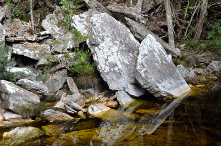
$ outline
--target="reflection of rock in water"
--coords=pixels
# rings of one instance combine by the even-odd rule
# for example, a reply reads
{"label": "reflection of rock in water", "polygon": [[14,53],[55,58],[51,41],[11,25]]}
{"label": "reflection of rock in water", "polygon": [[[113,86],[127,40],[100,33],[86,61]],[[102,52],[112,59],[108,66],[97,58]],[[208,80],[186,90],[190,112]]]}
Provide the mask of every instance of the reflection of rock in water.
{"label": "reflection of rock in water", "polygon": [[184,98],[188,97],[188,93],[186,93],[186,94],[181,97],[180,97],[176,99],[170,104],[169,105],[164,107],[163,105],[162,109],[163,108],[161,112],[157,115],[151,119],[150,123],[146,126],[144,125],[142,129],[143,130],[145,131],[141,131],[145,134],[152,134],[163,122],[174,110]]}

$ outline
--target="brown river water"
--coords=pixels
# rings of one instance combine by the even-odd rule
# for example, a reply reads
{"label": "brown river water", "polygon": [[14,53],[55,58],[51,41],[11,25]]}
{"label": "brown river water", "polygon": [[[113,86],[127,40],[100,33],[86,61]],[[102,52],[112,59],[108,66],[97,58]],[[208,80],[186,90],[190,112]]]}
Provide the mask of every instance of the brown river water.
{"label": "brown river water", "polygon": [[[217,80],[206,80],[205,84],[192,86],[190,92],[178,98],[171,100],[158,100],[150,95],[146,95],[129,104],[124,107],[119,107],[104,113],[97,117],[89,117],[84,120],[64,122],[57,122],[53,123],[45,122],[36,122],[25,126],[31,126],[39,128],[47,132],[44,135],[27,140],[21,141],[17,144],[13,144],[11,145],[44,146],[121,146],[197,146],[221,146],[221,81]],[[0,127],[0,137],[5,132],[10,131],[16,127]],[[4,145],[4,143],[1,139],[1,144]]]}

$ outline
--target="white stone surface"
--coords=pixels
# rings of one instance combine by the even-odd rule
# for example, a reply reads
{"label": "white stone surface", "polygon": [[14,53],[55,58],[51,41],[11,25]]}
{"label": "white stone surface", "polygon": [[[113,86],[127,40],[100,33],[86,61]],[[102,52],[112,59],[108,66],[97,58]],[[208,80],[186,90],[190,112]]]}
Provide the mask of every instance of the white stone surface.
{"label": "white stone surface", "polygon": [[152,35],[147,35],[147,36],[141,43],[139,50],[136,72],[136,78],[142,87],[146,89],[156,97],[172,96],[176,97],[190,90],[189,86],[180,74],[170,58],[169,58],[164,49],[156,40]]}
{"label": "white stone surface", "polygon": [[106,13],[98,14],[91,14],[86,12],[83,14],[77,15],[73,17],[73,23],[72,25],[82,33],[87,35],[91,35],[91,38],[86,41],[93,55],[94,60],[98,62],[97,68],[101,75],[104,80],[108,85],[111,90],[123,90],[131,83],[135,83],[134,72],[136,64],[136,58],[137,60],[136,54],[140,45],[138,41],[134,38],[129,29],[120,22],[115,19]]}

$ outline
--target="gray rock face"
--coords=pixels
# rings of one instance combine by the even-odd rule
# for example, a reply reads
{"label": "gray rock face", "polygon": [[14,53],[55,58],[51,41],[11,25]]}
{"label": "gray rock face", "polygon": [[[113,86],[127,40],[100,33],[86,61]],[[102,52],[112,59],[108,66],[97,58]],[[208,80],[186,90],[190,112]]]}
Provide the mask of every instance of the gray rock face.
{"label": "gray rock face", "polygon": [[207,71],[210,73],[214,73],[212,74],[217,75],[221,74],[221,61],[214,61],[207,66]]}
{"label": "gray rock face", "polygon": [[124,91],[117,91],[116,93],[117,99],[120,105],[123,106],[127,104],[132,102],[133,101],[135,100],[128,94]]}
{"label": "gray rock face", "polygon": [[93,15],[91,18],[87,12],[80,15],[73,16],[73,26],[77,29],[84,34],[91,35],[91,38],[86,41],[93,55],[94,60],[98,62],[97,68],[101,75],[104,80],[108,84],[110,89],[115,90],[123,90],[131,83],[135,83],[134,73],[136,62],[136,54],[140,45],[138,41],[134,38],[129,29],[120,22],[115,19],[106,13],[98,14]]}
{"label": "gray rock face", "polygon": [[197,80],[195,78],[196,74],[193,72],[189,72],[184,66],[180,65],[179,66],[178,64],[177,69],[181,75],[185,80],[187,83],[196,84]]}
{"label": "gray rock face", "polygon": [[198,56],[196,57],[198,62],[201,63],[210,62],[213,58],[212,54],[210,53],[204,53],[200,55],[196,55]]}
{"label": "gray rock face", "polygon": [[110,16],[111,14],[102,4],[95,0],[84,0],[91,9],[96,10],[99,12],[104,13],[108,13]]}
{"label": "gray rock face", "polygon": [[138,97],[145,94],[146,90],[139,87],[138,85],[134,84],[128,84],[128,85],[125,89],[125,91],[131,95],[131,96]]}
{"label": "gray rock face", "polygon": [[74,81],[71,77],[68,77],[67,80],[68,86],[70,90],[73,94],[79,93],[78,89]]}
{"label": "gray rock face", "polygon": [[33,73],[30,69],[26,68],[12,67],[8,67],[5,69],[9,72],[15,73],[15,78],[17,79],[21,79],[25,78],[33,81],[36,80],[36,74]]}
{"label": "gray rock face", "polygon": [[5,45],[5,34],[6,34],[5,30],[0,22],[0,47],[6,46]]}
{"label": "gray rock face", "polygon": [[162,0],[153,0],[155,1],[151,0],[144,0],[143,2],[142,9],[142,13],[146,13],[147,12],[151,9],[155,7],[164,1]]}
{"label": "gray rock face", "polygon": [[142,87],[146,89],[156,97],[172,96],[176,97],[186,92],[190,89],[189,87],[172,62],[171,58],[167,55],[164,49],[156,40],[152,35],[147,35],[147,37],[143,40],[139,49],[139,53],[138,58],[136,72],[136,78]]}
{"label": "gray rock face", "polygon": [[40,102],[40,98],[36,95],[33,93],[26,90],[22,88],[17,86],[11,82],[5,81],[6,80],[1,80],[0,83],[1,88],[0,89],[2,94],[2,98],[4,101],[4,107],[7,109],[9,109],[15,112],[15,113],[19,113],[20,111],[20,106],[24,105],[31,108],[34,108],[35,105]]}
{"label": "gray rock face", "polygon": [[74,119],[74,118],[69,115],[68,114],[57,111],[51,109],[47,109],[49,110],[44,111],[41,116],[42,119],[47,120],[51,122],[56,121],[68,121]]}
{"label": "gray rock face", "polygon": [[65,68],[64,70],[57,72],[43,84],[46,85],[48,89],[49,93],[53,93],[60,89],[67,80],[67,71]]}
{"label": "gray rock face", "polygon": [[138,40],[143,41],[146,37],[149,34],[153,36],[154,36],[155,39],[165,48],[167,53],[171,54],[172,56],[176,58],[177,57],[181,55],[181,51],[177,48],[174,49],[170,47],[167,43],[156,35],[151,31],[149,30],[143,25],[129,18],[125,18],[126,21],[133,34]]}
{"label": "gray rock face", "polygon": [[87,112],[82,108],[76,103],[72,101],[68,100],[62,100],[63,103],[69,107],[77,111],[80,111]]}
{"label": "gray rock face", "polygon": [[26,79],[20,79],[20,80],[16,82],[16,84],[28,90],[29,91],[30,91],[38,95],[47,95],[48,91],[48,88],[41,82],[37,81],[33,81]]}
{"label": "gray rock face", "polygon": [[6,36],[8,37],[19,36],[26,36],[30,35],[28,33],[28,31],[30,27],[28,23],[20,20],[21,19],[7,19],[4,25],[3,25],[6,32]]}
{"label": "gray rock face", "polygon": [[4,19],[5,14],[4,10],[1,6],[0,8],[0,22],[2,22],[3,17]]}
{"label": "gray rock face", "polygon": [[31,58],[35,60],[40,60],[41,56],[37,54],[40,53],[50,52],[50,46],[46,45],[42,45],[37,43],[27,43],[27,42],[23,44],[13,44],[12,49],[13,53],[16,54],[25,56]]}
{"label": "gray rock face", "polygon": [[42,21],[42,26],[46,31],[50,32],[50,33],[56,40],[61,41],[61,45],[60,43],[52,45],[52,51],[57,52],[62,52],[67,50],[65,49],[71,49],[75,47],[78,47],[80,42],[81,42],[80,40],[76,41],[77,40],[72,40],[75,36],[69,32],[68,31],[65,26],[60,25],[63,23],[64,17],[65,14],[63,14],[61,9],[56,9],[53,14],[51,14],[47,15],[45,20]]}

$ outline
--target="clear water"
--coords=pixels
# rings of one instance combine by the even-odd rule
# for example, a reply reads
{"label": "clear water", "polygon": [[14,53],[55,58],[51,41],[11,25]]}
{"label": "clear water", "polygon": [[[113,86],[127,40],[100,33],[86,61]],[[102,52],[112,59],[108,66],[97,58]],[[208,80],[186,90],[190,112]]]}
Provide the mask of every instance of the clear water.
{"label": "clear water", "polygon": [[[136,101],[125,107],[118,107],[118,109],[113,109],[96,118],[88,117],[88,119],[77,121],[79,122],[60,122],[52,123],[44,122],[32,124],[31,126],[37,127],[46,131],[50,131],[50,133],[30,140],[26,140],[17,144],[20,145],[65,146],[70,146],[74,145],[81,146],[129,146],[152,146],[150,145],[159,146],[221,146],[221,81],[206,81],[204,85],[200,85],[196,87],[192,87],[191,92],[183,96],[173,100],[165,101],[159,101],[154,98],[146,97],[139,99]],[[2,127],[0,130],[2,135],[5,132],[15,128],[16,127]]]}

